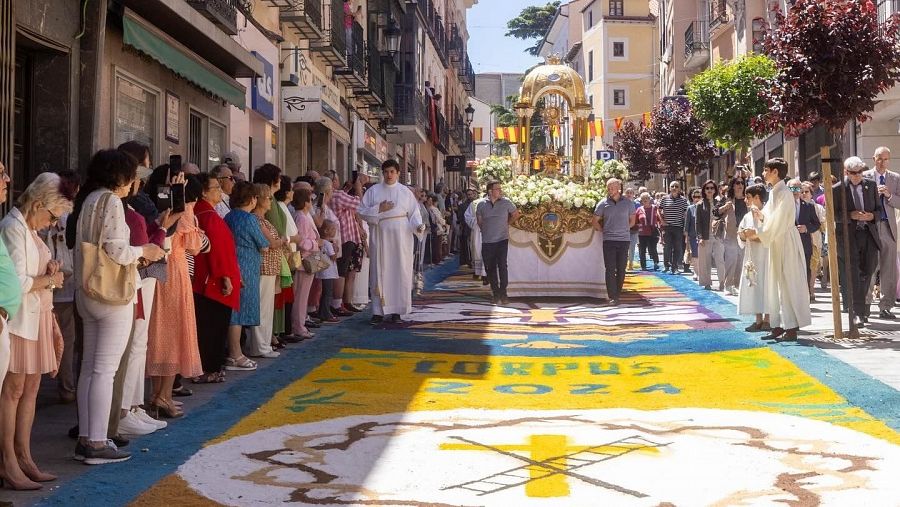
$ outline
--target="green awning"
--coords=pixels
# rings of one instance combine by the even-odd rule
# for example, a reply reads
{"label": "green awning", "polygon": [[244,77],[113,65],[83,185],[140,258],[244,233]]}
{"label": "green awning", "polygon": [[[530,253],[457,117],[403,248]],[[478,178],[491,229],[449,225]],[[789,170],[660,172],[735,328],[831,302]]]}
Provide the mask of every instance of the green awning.
{"label": "green awning", "polygon": [[246,108],[245,95],[245,89],[236,83],[231,83],[207,69],[193,57],[152,32],[138,22],[124,15],[123,20],[124,42],[151,57],[180,76],[201,88],[221,98],[242,110]]}

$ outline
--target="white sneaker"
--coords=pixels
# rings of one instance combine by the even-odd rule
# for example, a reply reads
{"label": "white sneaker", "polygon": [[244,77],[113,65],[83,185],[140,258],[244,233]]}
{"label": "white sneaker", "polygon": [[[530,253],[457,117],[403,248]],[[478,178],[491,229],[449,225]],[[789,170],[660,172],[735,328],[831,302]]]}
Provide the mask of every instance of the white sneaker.
{"label": "white sneaker", "polygon": [[139,419],[148,424],[154,426],[158,429],[163,429],[167,427],[167,422],[165,421],[155,419],[148,414],[143,408],[138,407],[131,410]]}
{"label": "white sneaker", "polygon": [[729,286],[727,289],[728,294],[732,296],[738,296],[739,294],[739,292],[737,288],[733,286]]}
{"label": "white sneaker", "polygon": [[157,430],[157,427],[143,421],[132,411],[128,411],[124,417],[119,422],[119,433],[123,435],[132,436],[140,436],[150,434]]}
{"label": "white sneaker", "polygon": [[267,358],[276,358],[281,356],[280,352],[276,351],[270,351],[258,357]]}

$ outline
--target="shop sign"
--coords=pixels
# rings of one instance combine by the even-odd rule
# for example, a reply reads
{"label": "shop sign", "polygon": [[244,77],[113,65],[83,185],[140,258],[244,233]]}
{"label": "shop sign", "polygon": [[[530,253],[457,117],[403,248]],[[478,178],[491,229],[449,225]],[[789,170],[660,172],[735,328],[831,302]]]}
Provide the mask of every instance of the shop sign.
{"label": "shop sign", "polygon": [[323,107],[321,87],[315,86],[299,86],[297,87],[286,87],[282,88],[283,93],[282,106],[282,117],[285,123],[297,123],[320,122],[322,117]]}
{"label": "shop sign", "polygon": [[267,120],[274,120],[274,66],[264,58],[256,51],[250,52],[263,63],[264,74],[253,80],[251,90],[251,105],[252,109],[263,115]]}
{"label": "shop sign", "polygon": [[386,140],[380,136],[376,136],[376,158],[382,161],[389,159],[388,152],[388,144]]}
{"label": "shop sign", "polygon": [[369,152],[370,155],[377,158],[377,135],[373,129],[367,125],[366,125],[364,129],[364,149]]}

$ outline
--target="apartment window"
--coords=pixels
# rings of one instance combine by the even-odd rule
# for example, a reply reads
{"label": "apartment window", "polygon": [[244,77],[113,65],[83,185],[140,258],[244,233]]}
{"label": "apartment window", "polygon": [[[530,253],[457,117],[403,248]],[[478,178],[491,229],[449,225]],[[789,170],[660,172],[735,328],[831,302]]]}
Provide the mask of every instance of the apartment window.
{"label": "apartment window", "polygon": [[208,171],[220,162],[224,151],[226,130],[225,126],[196,111],[192,110],[190,114],[189,123],[188,161],[197,165],[204,171]]}
{"label": "apartment window", "polygon": [[624,16],[624,0],[610,0],[609,7],[609,16],[617,16],[621,17]]}
{"label": "apartment window", "polygon": [[593,11],[592,9],[588,11],[588,26],[591,27],[592,27],[594,23],[593,20]]}
{"label": "apartment window", "polygon": [[593,73],[594,66],[593,51],[589,51],[588,56],[588,81],[591,82],[594,80]]}
{"label": "apartment window", "polygon": [[613,106],[626,106],[626,91],[623,89],[613,89]]}
{"label": "apartment window", "polygon": [[625,46],[624,42],[614,42],[612,46],[613,48],[613,57],[622,58],[625,56]]}
{"label": "apartment window", "polygon": [[609,41],[610,53],[609,58],[613,61],[626,61],[628,58],[628,38],[611,38]]}
{"label": "apartment window", "polygon": [[157,113],[158,93],[131,80],[122,76],[116,76],[114,138],[113,146],[117,146],[127,141],[136,140],[149,146],[151,154],[155,153],[157,134]]}

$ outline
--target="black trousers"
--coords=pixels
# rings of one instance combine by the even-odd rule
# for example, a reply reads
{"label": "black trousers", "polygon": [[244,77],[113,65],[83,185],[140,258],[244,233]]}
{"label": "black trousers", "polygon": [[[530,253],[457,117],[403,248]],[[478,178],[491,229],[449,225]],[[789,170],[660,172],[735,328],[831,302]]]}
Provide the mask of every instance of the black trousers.
{"label": "black trousers", "polygon": [[664,257],[666,266],[673,271],[677,271],[679,266],[683,265],[684,247],[684,228],[677,226],[666,226],[664,232]]}
{"label": "black trousers", "polygon": [[648,250],[650,256],[654,263],[655,267],[659,265],[658,249],[657,248],[659,238],[655,235],[650,236],[638,236],[639,255],[641,270],[647,270],[646,261]]}
{"label": "black trousers", "polygon": [[619,300],[624,284],[630,241],[617,241],[603,240],[603,250],[605,266],[605,277],[608,295],[610,300]]}
{"label": "black trousers", "polygon": [[201,325],[197,325],[198,344],[202,367],[205,373],[214,373],[222,370],[227,352],[227,338],[232,308],[199,294],[194,293],[194,298],[196,321]]}
{"label": "black trousers", "polygon": [[318,312],[318,317],[323,320],[328,320],[332,318],[331,308],[334,286],[334,279],[321,279],[322,287],[322,291],[319,303]]}
{"label": "black trousers", "polygon": [[482,257],[484,265],[491,288],[494,297],[506,297],[506,291],[508,283],[508,267],[507,263],[508,249],[508,239],[503,241],[491,243],[482,243]]}
{"label": "black trousers", "polygon": [[879,261],[878,247],[871,235],[865,230],[852,230],[852,224],[850,233],[853,238],[850,243],[850,259],[849,259],[851,278],[848,283],[845,273],[845,265],[847,261],[843,254],[843,236],[836,234],[837,240],[839,271],[839,280],[843,302],[844,311],[847,311],[849,298],[847,291],[852,290],[855,315],[869,317],[869,306],[866,302],[867,292]]}
{"label": "black trousers", "polygon": [[461,266],[471,266],[470,251],[469,247],[470,229],[465,225],[460,224],[459,243],[459,262]]}

